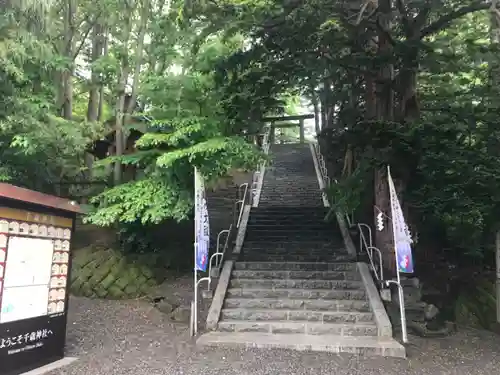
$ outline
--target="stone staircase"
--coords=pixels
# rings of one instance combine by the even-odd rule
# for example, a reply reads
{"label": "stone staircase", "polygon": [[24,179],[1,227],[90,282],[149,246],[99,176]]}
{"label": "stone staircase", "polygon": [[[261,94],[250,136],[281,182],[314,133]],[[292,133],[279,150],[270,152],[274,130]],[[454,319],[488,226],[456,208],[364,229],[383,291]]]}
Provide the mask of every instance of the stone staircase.
{"label": "stone staircase", "polygon": [[346,251],[340,231],[330,223],[325,223],[324,218],[327,211],[323,205],[309,145],[280,145],[273,148],[274,164],[266,170],[259,206],[251,209],[242,249],[237,253],[227,276],[226,288],[218,288],[217,293],[223,293],[219,301],[215,331],[203,335],[197,342],[203,345],[240,345],[248,347],[276,347],[300,350],[309,350],[404,357],[405,349],[392,338],[392,330],[380,316],[380,306],[373,302],[379,297],[367,268],[355,263],[355,255],[351,255]]}

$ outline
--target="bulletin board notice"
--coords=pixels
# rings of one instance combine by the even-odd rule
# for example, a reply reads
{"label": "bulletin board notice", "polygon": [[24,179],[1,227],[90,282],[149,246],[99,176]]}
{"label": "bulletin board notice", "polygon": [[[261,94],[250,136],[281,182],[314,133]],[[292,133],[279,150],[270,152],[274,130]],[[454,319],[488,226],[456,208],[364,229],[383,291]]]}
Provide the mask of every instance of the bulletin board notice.
{"label": "bulletin board notice", "polygon": [[7,250],[7,256],[3,284],[2,303],[0,315],[0,323],[4,323],[46,315],[49,296],[49,286],[51,278],[51,273],[54,249],[54,244],[52,240],[46,239],[12,236],[9,239]]}

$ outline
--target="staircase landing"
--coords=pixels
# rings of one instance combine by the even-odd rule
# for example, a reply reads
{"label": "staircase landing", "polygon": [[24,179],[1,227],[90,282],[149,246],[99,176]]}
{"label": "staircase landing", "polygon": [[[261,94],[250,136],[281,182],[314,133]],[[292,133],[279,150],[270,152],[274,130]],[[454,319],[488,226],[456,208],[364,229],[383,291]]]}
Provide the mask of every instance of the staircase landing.
{"label": "staircase landing", "polygon": [[405,357],[405,350],[398,342],[391,338],[386,339],[375,337],[347,337],[328,335],[300,335],[260,333],[247,332],[243,333],[209,332],[198,339],[197,344],[205,346],[219,346],[224,345],[247,348],[257,348],[268,349],[272,348],[291,349],[299,351],[313,351],[337,353],[347,353],[360,355],[373,356]]}

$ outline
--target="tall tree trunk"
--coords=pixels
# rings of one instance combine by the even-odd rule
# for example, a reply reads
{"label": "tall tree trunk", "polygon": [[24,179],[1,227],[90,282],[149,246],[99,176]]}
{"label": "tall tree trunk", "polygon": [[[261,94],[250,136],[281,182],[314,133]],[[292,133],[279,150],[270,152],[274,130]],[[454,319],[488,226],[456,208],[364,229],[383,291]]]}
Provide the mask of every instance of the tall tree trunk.
{"label": "tall tree trunk", "polygon": [[326,113],[325,111],[326,119],[326,125],[324,125],[328,128],[333,128],[334,126],[334,111],[335,107],[333,97],[332,86],[332,82],[330,78],[326,78],[324,82],[324,95],[325,99],[324,100],[326,108]]}
{"label": "tall tree trunk", "polygon": [[[500,46],[500,10],[497,9],[497,6],[500,0],[493,0],[492,5],[490,9],[490,18],[491,22],[490,27],[490,32],[491,42],[493,45]],[[495,93],[500,93],[500,56],[497,51],[497,53],[491,56],[490,65],[490,80],[492,88]]]}
{"label": "tall tree trunk", "polygon": [[314,111],[314,118],[315,128],[316,134],[319,134],[321,130],[320,121],[320,110],[318,101],[318,97],[314,86],[312,84],[311,89],[311,100],[313,105]]}
{"label": "tall tree trunk", "polygon": [[138,88],[140,76],[141,68],[143,63],[144,45],[144,41],[147,29],[147,25],[149,17],[150,5],[150,0],[142,0],[142,10],[141,15],[140,28],[137,43],[135,54],[135,63],[133,75],[133,79],[131,97],[128,106],[126,109],[126,115],[129,116],[133,111],[136,106]]}
{"label": "tall tree trunk", "polygon": [[[100,92],[100,75],[94,67],[92,70],[87,111],[87,121],[91,123],[97,122],[99,117],[99,108],[100,100],[99,96]],[[92,44],[91,57],[90,59],[91,63],[95,63],[102,55],[103,49],[103,26],[97,21],[93,27]],[[94,159],[93,155],[87,152],[85,155],[86,173],[87,180],[92,180],[92,171]]]}
{"label": "tall tree trunk", "polygon": [[377,109],[375,87],[375,82],[372,75],[366,72],[365,77],[365,101],[366,105],[365,114],[365,120],[372,120],[376,118]]}
{"label": "tall tree trunk", "polygon": [[[150,0],[142,0],[142,4],[140,24],[135,54],[132,88],[130,98],[127,107],[125,108],[124,119],[125,124],[129,123],[133,112],[136,107],[140,76],[143,63],[144,47],[144,42],[147,29],[150,11]],[[134,179],[136,174],[135,166],[131,165],[126,167],[125,179],[128,180]],[[128,145],[128,142],[126,142],[125,149]]]}
{"label": "tall tree trunk", "polygon": [[[77,9],[77,0],[66,0],[64,6],[65,15],[64,20],[64,33],[62,53],[69,61],[73,61],[74,55],[76,24],[75,20]],[[74,64],[73,63],[60,75],[59,101],[59,105],[61,109],[61,116],[66,119],[71,120],[72,118],[73,94],[73,86]]]}
{"label": "tall tree trunk", "polygon": [[325,98],[325,92],[324,88],[320,90],[319,98],[320,100],[320,111],[321,125],[321,129],[322,129],[326,128],[327,124],[327,106]]}
{"label": "tall tree trunk", "polygon": [[[103,114],[105,99],[104,85],[101,85],[99,91],[99,95],[98,112],[97,121],[102,122],[103,120]],[[109,42],[108,33],[107,29],[103,31],[103,45],[102,56],[106,56],[108,53],[108,46]]]}
{"label": "tall tree trunk", "polygon": [[[120,71],[118,75],[117,88],[117,99],[115,107],[115,155],[118,157],[123,156],[125,143],[124,134],[124,120],[126,96],[126,85],[129,75],[129,63],[128,48],[132,26],[132,18],[133,6],[125,2],[125,21],[123,27],[123,38],[122,42],[125,46],[121,61]],[[114,184],[117,185],[121,183],[123,174],[122,165],[121,161],[117,160],[114,164]]]}
{"label": "tall tree trunk", "polygon": [[[376,110],[376,117],[378,121],[393,121],[394,115],[394,94],[392,86],[394,71],[392,63],[386,63],[379,71]],[[392,7],[391,0],[379,0],[379,21],[380,29],[378,33],[378,53],[379,57],[387,58],[391,54],[392,46],[389,38],[389,34],[391,30],[392,16]],[[390,205],[386,166],[384,165],[377,169],[374,176],[374,193],[375,203],[374,216],[378,215],[378,209],[390,216]],[[389,275],[395,275],[395,254],[392,234],[391,225],[386,225],[384,231],[376,231],[376,244],[382,253],[384,266]]]}

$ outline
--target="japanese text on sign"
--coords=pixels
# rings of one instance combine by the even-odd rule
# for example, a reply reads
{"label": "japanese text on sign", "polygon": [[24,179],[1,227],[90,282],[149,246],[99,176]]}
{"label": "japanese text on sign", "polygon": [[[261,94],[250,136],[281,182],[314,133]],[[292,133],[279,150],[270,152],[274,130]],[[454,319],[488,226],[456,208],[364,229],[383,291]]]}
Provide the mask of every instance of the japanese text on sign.
{"label": "japanese text on sign", "polygon": [[[53,331],[46,329],[45,329],[23,334],[12,337],[0,338],[0,349],[9,349],[8,354],[14,354],[22,351],[27,350],[38,347],[43,346],[42,340],[48,338],[53,335]],[[28,345],[23,347],[21,346],[27,344]]]}

